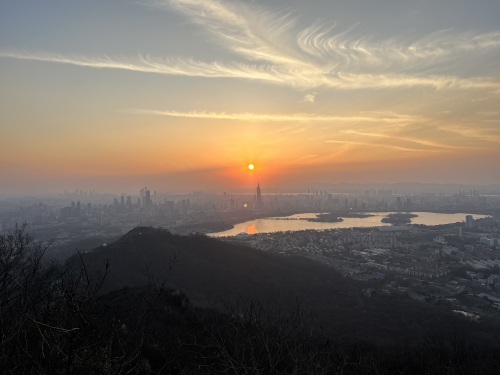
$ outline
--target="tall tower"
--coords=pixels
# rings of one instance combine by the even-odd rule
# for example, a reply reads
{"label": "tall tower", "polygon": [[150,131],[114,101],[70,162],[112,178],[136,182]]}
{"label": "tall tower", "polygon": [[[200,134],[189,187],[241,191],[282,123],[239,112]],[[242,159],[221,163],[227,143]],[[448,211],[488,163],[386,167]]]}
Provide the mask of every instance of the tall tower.
{"label": "tall tower", "polygon": [[257,200],[256,204],[258,209],[262,208],[262,198],[260,184],[259,182],[258,185],[256,189],[257,195]]}

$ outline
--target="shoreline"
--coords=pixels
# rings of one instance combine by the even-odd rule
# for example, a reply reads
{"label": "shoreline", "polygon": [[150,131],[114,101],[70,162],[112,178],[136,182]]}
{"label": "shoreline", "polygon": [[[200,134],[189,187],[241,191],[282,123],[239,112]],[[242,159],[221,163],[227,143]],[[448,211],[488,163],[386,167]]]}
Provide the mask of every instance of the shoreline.
{"label": "shoreline", "polygon": [[[333,210],[329,212],[311,210],[293,210],[276,213],[266,212],[258,212],[247,210],[234,211],[222,213],[219,220],[214,220],[205,222],[181,225],[171,228],[171,229],[180,234],[193,233],[198,233],[209,234],[218,233],[234,229],[236,225],[251,221],[262,219],[281,221],[304,221],[316,223],[337,223],[342,222],[346,219],[361,219],[384,215],[381,221],[382,224],[388,224],[397,225],[397,223],[391,223],[388,219],[388,214],[399,215],[410,215],[414,218],[419,216],[418,212],[434,214],[454,215],[461,214],[467,215],[469,214],[474,215],[491,216],[491,213],[465,213],[461,212],[440,210],[422,211],[394,211],[388,210],[374,211],[358,210],[354,211],[340,210]],[[291,218],[290,216],[301,214],[314,214],[319,216],[316,218]],[[326,215],[323,217],[335,216],[335,220],[321,219],[321,215]],[[426,225],[409,222],[403,224],[418,225]]]}
{"label": "shoreline", "polygon": [[[231,228],[222,231],[208,232],[205,234],[216,234],[216,236],[223,236],[220,233],[234,229],[237,225],[261,219],[281,221],[305,221],[311,223],[335,224],[343,222],[344,220],[329,221],[325,220],[316,220],[313,218],[286,218],[286,216],[279,215],[272,215],[272,216],[261,214],[263,215],[256,215],[252,218],[247,219],[243,221],[235,222],[231,223]],[[464,214],[464,218],[455,218],[452,222],[435,224],[410,223],[405,223],[406,225],[425,226],[432,227],[442,225],[459,224],[464,222],[465,216],[470,213],[456,212],[448,212],[416,211],[415,212],[419,213],[454,215]],[[357,211],[349,218],[348,215],[343,216],[347,219],[359,219],[369,218],[375,216],[381,216],[381,218],[387,218],[387,214],[392,213],[398,213],[393,211],[363,211],[361,212]],[[371,224],[366,226],[360,225],[359,227],[367,228],[370,227],[376,228],[386,226],[390,227],[391,223],[380,220],[378,225]],[[301,214],[315,214],[320,215],[325,213],[311,212],[306,212],[303,211],[290,213],[287,216]],[[491,214],[471,214],[474,215],[481,215],[481,218],[486,217],[491,217]],[[417,218],[421,215],[411,213],[413,215],[412,219]],[[363,214],[362,218],[355,214]],[[324,230],[322,229],[310,229],[313,230]],[[392,224],[392,226],[399,226],[395,224]],[[302,230],[310,230],[308,229],[299,229]],[[358,227],[357,225],[352,228]]]}

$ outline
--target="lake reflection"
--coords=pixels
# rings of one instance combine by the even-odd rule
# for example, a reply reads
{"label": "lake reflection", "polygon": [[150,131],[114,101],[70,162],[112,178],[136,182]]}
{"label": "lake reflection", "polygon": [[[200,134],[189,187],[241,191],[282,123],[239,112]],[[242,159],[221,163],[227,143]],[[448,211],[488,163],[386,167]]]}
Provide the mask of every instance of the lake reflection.
{"label": "lake reflection", "polygon": [[[285,217],[273,217],[253,220],[235,225],[233,229],[225,231],[209,234],[214,237],[233,236],[243,232],[248,234],[267,233],[286,231],[313,230],[323,230],[339,228],[370,227],[375,227],[388,226],[391,224],[383,223],[380,220],[387,215],[387,212],[371,212],[372,217],[362,218],[344,218],[343,222],[330,223],[310,222],[305,219],[317,217],[318,213],[310,213],[298,214]],[[464,222],[467,213],[460,213],[450,214],[423,212],[411,212],[419,216],[411,219],[411,224],[437,225],[448,224],[458,222]],[[473,215],[474,219],[488,217],[488,215]]]}

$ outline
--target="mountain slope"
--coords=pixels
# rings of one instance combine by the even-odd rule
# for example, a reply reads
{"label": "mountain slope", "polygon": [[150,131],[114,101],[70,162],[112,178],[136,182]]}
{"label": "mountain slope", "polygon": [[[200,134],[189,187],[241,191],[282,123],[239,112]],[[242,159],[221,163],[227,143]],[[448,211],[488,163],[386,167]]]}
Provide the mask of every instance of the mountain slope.
{"label": "mountain slope", "polygon": [[[367,340],[371,342],[415,342],[433,335],[472,335],[478,339],[492,340],[495,333],[500,333],[497,324],[480,324],[458,317],[438,306],[417,302],[407,298],[380,295],[369,298],[362,295],[361,290],[367,285],[346,279],[331,269],[314,261],[300,257],[285,257],[263,252],[241,245],[237,245],[202,236],[185,237],[174,235],[165,230],[141,227],[131,231],[116,242],[83,255],[83,260],[91,270],[100,269],[107,259],[110,264],[110,273],[105,284],[105,292],[128,286],[141,286],[148,282],[145,272],[147,267],[152,275],[160,280],[168,276],[167,286],[179,289],[186,294],[193,304],[218,308],[235,303],[240,297],[259,301],[278,300],[286,309],[298,302],[313,315],[317,331],[336,337],[351,340]],[[170,271],[171,260],[177,254],[176,259]]]}

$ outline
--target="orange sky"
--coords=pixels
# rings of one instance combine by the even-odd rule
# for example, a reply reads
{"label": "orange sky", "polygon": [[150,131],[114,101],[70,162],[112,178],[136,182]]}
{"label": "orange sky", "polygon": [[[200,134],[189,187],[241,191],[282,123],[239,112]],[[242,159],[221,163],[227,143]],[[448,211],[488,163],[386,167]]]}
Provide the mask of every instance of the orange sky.
{"label": "orange sky", "polygon": [[[220,0],[177,0],[137,3],[112,0],[105,6],[97,0],[74,5],[60,0],[48,4],[24,0],[5,6],[0,18],[0,193],[50,191],[78,188],[134,191],[144,184],[162,189],[209,189],[217,191],[252,189],[258,181],[273,189],[328,183],[360,183],[425,182],[479,184],[500,184],[500,110],[500,31],[496,18],[500,5],[483,3],[437,7],[419,3],[410,8],[392,4],[392,15],[386,12],[389,1],[380,1],[380,9],[365,0],[342,4],[321,1],[308,5],[300,1],[252,2]],[[373,10],[369,15],[359,10],[368,5]],[[256,164],[253,173],[247,170],[248,163]]]}

